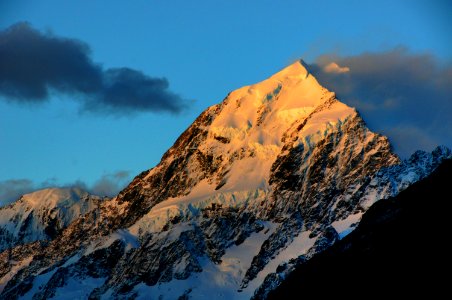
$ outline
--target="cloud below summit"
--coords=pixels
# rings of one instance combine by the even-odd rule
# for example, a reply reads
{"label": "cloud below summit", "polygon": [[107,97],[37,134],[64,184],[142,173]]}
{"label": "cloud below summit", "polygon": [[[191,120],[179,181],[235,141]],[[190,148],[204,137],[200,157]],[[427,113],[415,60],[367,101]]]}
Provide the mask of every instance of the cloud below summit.
{"label": "cloud below summit", "polygon": [[90,185],[87,184],[82,181],[78,181],[72,184],[68,184],[67,186],[78,187],[85,190],[94,195],[112,197],[116,195],[128,184],[131,179],[130,172],[126,171],[116,171],[118,172],[105,174],[100,177],[94,184]]}
{"label": "cloud below summit", "polygon": [[0,207],[8,204],[18,199],[22,195],[31,192],[36,189],[32,181],[28,179],[8,179],[10,180],[0,181]]}
{"label": "cloud below summit", "polygon": [[335,92],[338,98],[343,102],[358,109],[369,126],[373,130],[387,135],[395,147],[396,151],[405,158],[417,149],[430,150],[437,145],[441,144],[452,147],[452,95],[452,65],[440,62],[437,58],[429,54],[411,54],[406,48],[400,47],[389,51],[377,53],[368,53],[352,56],[324,55],[319,57],[314,63],[310,65],[310,70],[322,85]]}
{"label": "cloud below summit", "polygon": [[59,93],[68,95],[81,103],[81,110],[101,114],[116,115],[131,114],[141,112],[159,112],[178,113],[187,107],[187,103],[178,95],[169,90],[169,83],[167,79],[150,77],[140,71],[128,68],[117,68],[105,69],[99,64],[92,61],[90,55],[90,49],[87,44],[79,40],[59,37],[49,33],[42,33],[34,29],[27,23],[22,22],[14,25],[0,32],[0,99],[21,104],[26,103],[39,103],[46,102],[52,93]]}

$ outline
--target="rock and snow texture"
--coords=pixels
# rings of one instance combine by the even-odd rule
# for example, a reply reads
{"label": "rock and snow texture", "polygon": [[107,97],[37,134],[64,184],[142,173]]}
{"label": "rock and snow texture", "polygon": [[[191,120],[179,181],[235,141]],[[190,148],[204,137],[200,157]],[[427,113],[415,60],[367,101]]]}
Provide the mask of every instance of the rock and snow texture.
{"label": "rock and snow texture", "polygon": [[28,265],[32,260],[34,255],[39,254],[46,242],[53,239],[67,227],[71,223],[86,213],[95,209],[101,203],[102,199],[96,196],[90,195],[86,192],[78,188],[48,188],[24,195],[14,203],[0,208],[0,291],[2,291],[7,281],[13,277],[20,269]]}
{"label": "rock and snow texture", "polygon": [[336,99],[334,94],[321,86],[300,61],[296,62],[264,81],[232,91],[222,102],[205,110],[164,155],[156,167],[137,176],[117,197],[103,202],[95,209],[77,219],[43,247],[42,254],[30,257],[34,244],[13,248],[15,255],[23,257],[23,262],[8,279],[1,297],[45,299],[61,298],[65,291],[74,294],[74,286],[84,286],[82,297],[101,298],[176,299],[181,296],[196,299],[214,298],[237,299],[262,298],[298,265],[345,236],[356,226],[362,215],[374,202],[394,195],[416,181],[426,176],[451,153],[447,148],[438,148],[431,154],[418,152],[409,160],[402,162],[392,153],[387,139],[368,130],[358,113]]}
{"label": "rock and snow texture", "polygon": [[56,236],[73,221],[82,215],[92,210],[98,206],[101,200],[99,197],[93,196],[78,188],[48,188],[24,195],[15,202],[4,207],[0,207],[0,251],[14,246],[17,244],[23,244],[41,240],[48,240],[52,239]]}
{"label": "rock and snow texture", "polygon": [[446,294],[450,293],[449,277],[437,271],[442,268],[447,269],[450,264],[450,248],[444,246],[444,242],[451,234],[450,214],[451,198],[450,181],[452,177],[452,160],[446,160],[426,178],[415,183],[393,198],[375,203],[364,215],[356,229],[349,235],[331,247],[302,264],[286,277],[282,284],[269,294],[268,299],[293,299],[295,294],[304,299],[318,299],[320,294],[322,299],[363,299],[367,298],[386,299],[390,294],[392,298],[415,298],[419,295],[428,295],[428,299],[441,299]]}

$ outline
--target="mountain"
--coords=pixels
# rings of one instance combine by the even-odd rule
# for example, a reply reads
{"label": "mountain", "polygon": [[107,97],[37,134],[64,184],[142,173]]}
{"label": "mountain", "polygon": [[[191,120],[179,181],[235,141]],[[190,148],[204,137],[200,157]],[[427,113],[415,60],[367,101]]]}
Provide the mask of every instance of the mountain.
{"label": "mountain", "polygon": [[[42,242],[51,240],[64,230],[68,225],[86,213],[95,209],[101,203],[102,199],[96,196],[90,195],[86,192],[78,188],[48,188],[24,195],[19,199],[10,205],[0,208],[0,248],[1,256],[7,257],[14,254],[7,250],[18,246],[21,251],[28,252],[28,246],[34,249],[39,248]],[[10,258],[11,264],[6,263],[0,267],[0,275],[11,274],[19,266],[13,263],[21,257],[15,257],[14,259]],[[0,281],[0,290],[3,287],[4,277]],[[2,264],[8,260],[2,260]],[[31,259],[28,254],[27,259]]]}
{"label": "mountain", "polygon": [[39,240],[48,240],[52,239],[56,236],[73,221],[81,216],[97,207],[103,199],[96,196],[90,195],[86,192],[78,188],[48,188],[24,195],[19,199],[10,205],[0,208],[0,251],[14,246],[20,243],[22,244],[32,242]]}
{"label": "mountain", "polygon": [[449,185],[452,174],[452,160],[446,160],[428,177],[414,184],[393,198],[378,202],[367,211],[355,231],[328,249],[302,264],[275,290],[271,292],[268,299],[295,299],[294,295],[302,295],[307,298],[314,296],[359,299],[370,293],[376,297],[408,297],[418,295],[426,295],[430,298],[440,298],[449,292],[447,276],[443,273],[451,261],[445,241],[451,230],[450,211],[452,195]]}
{"label": "mountain", "polygon": [[95,209],[78,218],[41,248],[28,244],[9,249],[18,257],[26,257],[8,281],[0,297],[9,299],[24,298],[42,299],[55,298],[121,298],[202,299],[206,298],[247,299],[253,296],[263,298],[299,265],[343,238],[356,227],[365,211],[379,200],[391,197],[430,174],[443,160],[451,156],[450,149],[439,147],[431,153],[417,152],[408,160],[402,162],[392,151],[387,138],[369,130],[356,110],[340,102],[333,93],[321,86],[300,60],[263,81],[232,92],[220,103],[205,110],[164,155],[157,166],[140,174],[114,198],[104,201]]}

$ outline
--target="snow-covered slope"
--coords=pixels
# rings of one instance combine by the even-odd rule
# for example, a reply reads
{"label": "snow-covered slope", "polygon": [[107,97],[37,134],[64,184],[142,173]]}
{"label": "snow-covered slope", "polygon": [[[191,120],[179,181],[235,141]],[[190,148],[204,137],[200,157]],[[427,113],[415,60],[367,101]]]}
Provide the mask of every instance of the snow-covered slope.
{"label": "snow-covered slope", "polygon": [[[145,218],[140,221],[134,228],[154,226],[157,231],[168,221],[168,216],[183,214],[192,214],[215,203],[228,206],[254,205],[257,199],[265,199],[271,189],[269,182],[272,165],[281,154],[283,147],[288,148],[287,144],[291,143],[290,147],[308,146],[314,145],[331,132],[337,130],[347,120],[358,117],[356,111],[336,100],[333,93],[320,86],[314,77],[308,73],[301,63],[295,63],[264,81],[251,86],[246,86],[234,91],[220,104],[209,108],[198,119],[179,139],[176,143],[164,156],[161,163],[142,178],[143,190],[153,189],[162,171],[169,177],[167,181],[157,183],[168,190],[168,199],[154,206]],[[376,138],[387,144],[386,140],[366,131],[368,141],[362,140],[363,145]],[[396,160],[395,156],[391,156],[389,162]]]}
{"label": "snow-covered slope", "polygon": [[[418,152],[409,160],[402,162],[392,153],[387,139],[369,130],[357,112],[336,99],[334,94],[321,86],[299,60],[263,82],[233,91],[220,103],[205,110],[165,154],[155,168],[140,174],[116,197],[76,220],[46,245],[42,255],[24,261],[19,271],[9,279],[1,297],[47,299],[69,293],[73,296],[96,299],[103,298],[176,299],[181,296],[196,299],[248,299],[254,295],[258,298],[263,297],[300,263],[328,247],[351,231],[372,203],[396,194],[414,182],[428,175],[451,152],[445,148],[438,148],[432,154]],[[15,249],[19,253],[29,253],[32,246]],[[73,288],[78,286],[85,286],[77,295]]]}
{"label": "snow-covered slope", "polygon": [[0,208],[0,251],[18,244],[23,244],[41,240],[48,240],[53,238],[65,228],[73,221],[81,216],[97,207],[101,200],[99,197],[93,196],[78,188],[48,188],[24,195],[18,200],[7,206]]}

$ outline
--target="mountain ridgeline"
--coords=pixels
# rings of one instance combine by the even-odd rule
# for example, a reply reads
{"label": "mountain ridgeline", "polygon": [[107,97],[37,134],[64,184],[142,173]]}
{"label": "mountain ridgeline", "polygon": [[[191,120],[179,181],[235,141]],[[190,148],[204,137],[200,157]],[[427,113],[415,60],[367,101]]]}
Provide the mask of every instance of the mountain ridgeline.
{"label": "mountain ridgeline", "polygon": [[[377,201],[395,196],[412,184],[426,177],[452,154],[446,147],[438,147],[431,153],[419,151],[403,162],[392,151],[387,138],[370,131],[356,111],[336,99],[335,94],[322,87],[300,60],[262,82],[233,91],[220,103],[205,110],[164,155],[157,166],[140,174],[116,197],[98,202],[42,242],[38,239],[15,242],[2,247],[5,260],[0,267],[2,297],[8,299],[63,299],[67,298],[112,299],[237,299],[266,298],[291,272],[348,235],[359,223],[364,213]],[[3,216],[0,209],[0,218],[15,218]]]}

